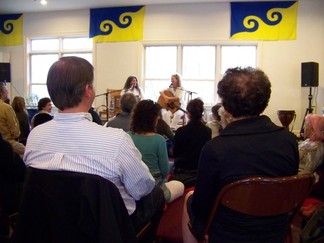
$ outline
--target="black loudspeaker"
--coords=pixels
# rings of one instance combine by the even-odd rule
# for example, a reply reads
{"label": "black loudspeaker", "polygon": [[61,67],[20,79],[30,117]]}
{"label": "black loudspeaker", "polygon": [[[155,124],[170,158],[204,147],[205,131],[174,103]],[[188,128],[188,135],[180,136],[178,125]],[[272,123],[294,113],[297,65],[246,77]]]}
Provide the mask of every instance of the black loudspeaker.
{"label": "black loudspeaker", "polygon": [[0,82],[5,82],[3,83],[10,82],[11,82],[11,78],[10,63],[0,63]]}
{"label": "black loudspeaker", "polygon": [[316,87],[318,86],[319,70],[319,64],[315,62],[307,62],[305,63],[301,63],[301,86],[304,87]]}

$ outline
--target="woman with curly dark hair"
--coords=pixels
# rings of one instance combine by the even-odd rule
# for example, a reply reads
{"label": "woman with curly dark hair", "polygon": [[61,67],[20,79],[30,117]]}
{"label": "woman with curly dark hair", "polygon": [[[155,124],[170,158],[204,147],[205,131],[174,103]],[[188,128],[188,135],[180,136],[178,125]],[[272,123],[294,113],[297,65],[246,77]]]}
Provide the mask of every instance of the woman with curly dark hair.
{"label": "woman with curly dark hair", "polygon": [[166,145],[165,140],[162,136],[156,133],[155,129],[161,109],[160,105],[150,100],[141,100],[133,109],[131,117],[130,131],[129,133],[133,140],[135,145],[142,154],[142,159],[149,169],[156,182],[163,190],[166,202],[169,203],[182,195],[184,191],[184,185],[178,181],[169,181],[168,183],[167,177],[170,171]]}
{"label": "woman with curly dark hair", "polygon": [[[196,236],[201,236],[203,228],[211,211],[212,206],[220,190],[226,185],[234,181],[244,178],[254,176],[279,177],[296,175],[298,171],[298,151],[297,142],[293,134],[283,127],[276,126],[266,115],[261,115],[267,106],[270,98],[271,90],[271,84],[266,74],[259,69],[249,67],[245,68],[229,68],[218,84],[218,94],[221,99],[229,123],[220,134],[205,145],[200,155],[197,182],[193,196],[187,193],[183,217],[183,223],[190,221],[193,226],[193,231]],[[209,242],[284,242],[285,235],[288,227],[288,215],[284,214],[279,216],[265,217],[255,217],[235,212],[225,207],[219,207],[214,218],[209,235]],[[189,242],[192,237],[187,226],[183,224],[183,230],[184,242]]]}

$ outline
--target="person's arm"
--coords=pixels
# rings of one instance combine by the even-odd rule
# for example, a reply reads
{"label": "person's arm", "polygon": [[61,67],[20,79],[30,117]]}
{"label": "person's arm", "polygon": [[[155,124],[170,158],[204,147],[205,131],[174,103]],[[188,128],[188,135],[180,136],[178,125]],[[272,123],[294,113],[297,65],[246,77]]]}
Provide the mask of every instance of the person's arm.
{"label": "person's arm", "polygon": [[145,98],[145,93],[141,87],[139,85],[138,87],[140,91],[140,100],[144,100]]}
{"label": "person's arm", "polygon": [[5,110],[5,114],[7,121],[8,126],[10,134],[12,138],[17,139],[19,137],[20,133],[19,122],[13,109],[11,107]]}
{"label": "person's arm", "polygon": [[90,115],[91,114],[93,122],[97,123],[98,125],[102,125],[102,122],[99,115],[94,109],[92,106],[89,110]]}
{"label": "person's arm", "polygon": [[159,165],[160,171],[162,175],[163,178],[166,178],[170,171],[169,168],[169,163],[167,149],[165,141],[163,137],[159,135],[159,146],[158,151]]}
{"label": "person's arm", "polygon": [[318,167],[322,164],[324,155],[324,151],[323,142],[311,142],[314,144],[313,147],[314,148],[308,148],[308,154],[307,152],[304,156],[306,159],[305,167],[303,171],[305,173],[311,173],[315,172]]}
{"label": "person's arm", "polygon": [[208,217],[215,199],[219,191],[220,184],[219,183],[219,163],[216,155],[211,145],[207,143],[202,150],[199,161],[198,174],[196,185],[192,201],[192,211],[196,218],[205,222]]}
{"label": "person's arm", "polygon": [[144,196],[151,192],[155,185],[155,181],[150,173],[148,168],[142,160],[141,154],[134,144],[131,138],[127,133],[125,137],[119,153],[116,159],[116,163],[119,163],[121,167],[120,166],[121,181],[124,185],[128,193],[136,200],[140,200]]}
{"label": "person's arm", "polygon": [[23,130],[26,136],[26,138],[27,138],[30,132],[30,126],[28,118],[28,115],[24,113],[23,116],[23,118],[21,122],[19,123],[21,124],[20,127],[21,125],[20,129],[22,132]]}
{"label": "person's arm", "polygon": [[1,177],[5,178],[9,181],[18,182],[23,180],[25,175],[25,165],[23,161],[19,155],[13,152],[11,145],[0,137],[0,171]]}
{"label": "person's arm", "polygon": [[158,123],[156,127],[158,133],[163,136],[167,137],[169,139],[173,140],[174,136],[174,135],[171,130],[170,126],[169,126],[162,118],[158,120]]}
{"label": "person's arm", "polygon": [[174,157],[177,158],[181,155],[183,154],[183,149],[185,149],[183,145],[184,144],[182,140],[183,137],[181,129],[178,129],[175,134],[174,137],[173,142],[174,140],[173,153]]}
{"label": "person's arm", "polygon": [[164,91],[168,91],[169,90],[165,90],[161,91],[160,90],[160,95],[164,98],[166,102],[175,101],[179,101],[179,97],[175,96],[170,96],[166,95]]}

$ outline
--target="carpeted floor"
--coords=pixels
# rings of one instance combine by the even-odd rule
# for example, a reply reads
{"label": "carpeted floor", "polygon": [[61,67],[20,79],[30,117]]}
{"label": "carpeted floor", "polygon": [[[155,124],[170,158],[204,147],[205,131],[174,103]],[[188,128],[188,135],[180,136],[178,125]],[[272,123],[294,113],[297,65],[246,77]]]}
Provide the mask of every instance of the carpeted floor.
{"label": "carpeted floor", "polygon": [[175,201],[168,205],[161,219],[159,227],[157,233],[157,238],[160,240],[157,242],[164,243],[182,243],[181,221],[182,216],[183,204],[185,193],[183,196],[175,200]]}

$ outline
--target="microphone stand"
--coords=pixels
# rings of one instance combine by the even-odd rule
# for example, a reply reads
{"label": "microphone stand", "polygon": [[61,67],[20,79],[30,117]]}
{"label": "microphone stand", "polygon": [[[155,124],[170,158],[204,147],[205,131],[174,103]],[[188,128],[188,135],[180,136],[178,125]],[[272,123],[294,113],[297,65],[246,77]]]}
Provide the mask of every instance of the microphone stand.
{"label": "microphone stand", "polygon": [[313,112],[312,103],[312,97],[313,99],[312,92],[312,88],[310,85],[309,89],[308,102],[308,108],[306,108],[305,114],[303,120],[300,131],[300,135],[303,139],[304,138],[303,135],[304,131],[305,117],[308,115],[306,114],[311,114]]}
{"label": "microphone stand", "polygon": [[181,90],[188,93],[188,101],[192,100],[192,94],[197,94],[197,93],[192,91],[186,90],[182,88],[180,88]]}
{"label": "microphone stand", "polygon": [[108,100],[108,96],[110,92],[106,92],[106,93],[99,94],[94,97],[105,96],[106,104],[106,113],[107,123],[109,120],[109,109],[108,104],[109,104]]}
{"label": "microphone stand", "polygon": [[123,90],[121,89],[117,90],[109,90],[108,92],[96,95],[95,97],[104,96],[105,96],[106,104],[106,109],[107,123],[109,120],[109,113],[110,109],[109,100],[109,94],[113,93],[114,92],[120,92]]}

